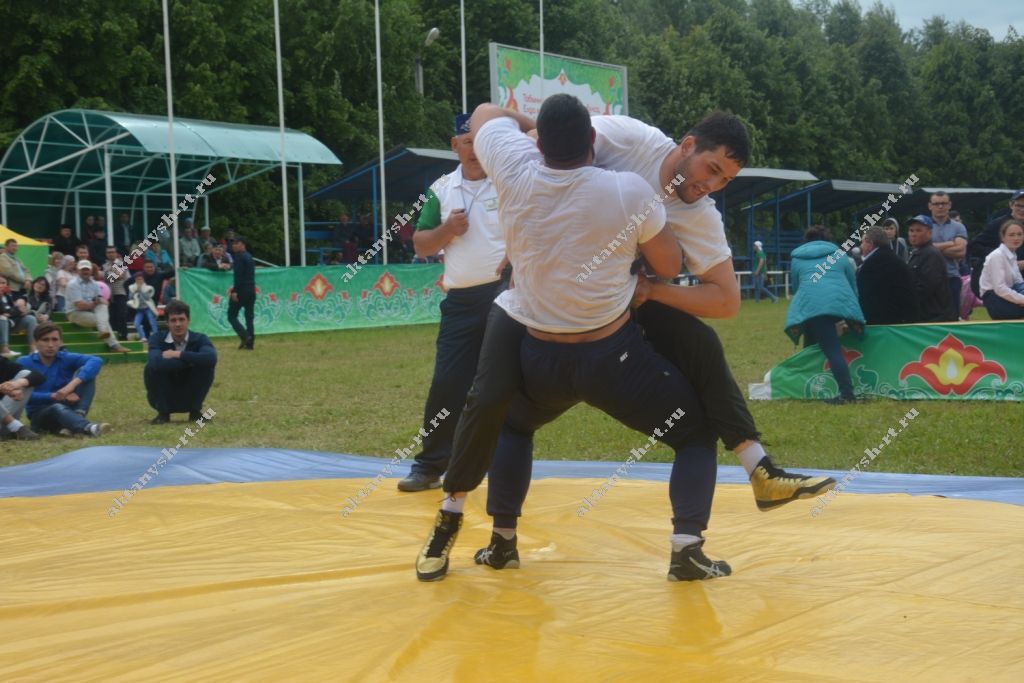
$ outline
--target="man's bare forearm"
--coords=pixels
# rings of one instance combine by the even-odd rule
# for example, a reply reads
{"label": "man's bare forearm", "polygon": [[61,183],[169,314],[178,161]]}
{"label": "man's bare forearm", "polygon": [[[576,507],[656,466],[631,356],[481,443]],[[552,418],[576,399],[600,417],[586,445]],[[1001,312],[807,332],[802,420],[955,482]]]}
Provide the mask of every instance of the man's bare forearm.
{"label": "man's bare forearm", "polygon": [[427,230],[419,230],[414,233],[413,240],[416,255],[421,258],[433,256],[443,249],[453,239],[454,235],[446,229],[445,224],[443,223],[435,228]]}
{"label": "man's bare forearm", "polygon": [[487,122],[494,119],[502,117],[509,117],[515,120],[521,130],[525,133],[535,129],[537,124],[533,119],[517,111],[506,109],[490,103],[479,104],[473,112],[470,123],[471,129],[474,133]]}
{"label": "man's bare forearm", "polygon": [[702,318],[731,318],[739,311],[739,302],[737,296],[716,283],[704,283],[690,287],[659,283],[652,283],[648,300],[652,300]]}

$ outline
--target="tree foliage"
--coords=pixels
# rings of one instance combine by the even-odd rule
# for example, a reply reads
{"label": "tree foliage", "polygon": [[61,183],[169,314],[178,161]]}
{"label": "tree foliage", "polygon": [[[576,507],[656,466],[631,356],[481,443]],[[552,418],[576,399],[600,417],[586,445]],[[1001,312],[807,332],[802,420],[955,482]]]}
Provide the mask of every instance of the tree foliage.
{"label": "tree foliage", "polygon": [[[545,50],[628,66],[630,112],[677,137],[712,108],[730,109],[749,123],[755,144],[754,165],[806,169],[819,176],[897,182],[914,172],[930,185],[1006,187],[1019,185],[1023,150],[1012,142],[1024,134],[1024,101],[1013,92],[1024,73],[1024,41],[1014,32],[997,42],[986,31],[934,17],[919,27],[900,27],[892,11],[879,3],[866,10],[851,0],[639,0],[566,0],[545,3]],[[85,107],[153,114],[165,114],[162,15],[156,0],[14,0],[0,4],[0,21],[8,30],[0,48],[0,148],[6,147],[26,125],[51,110]],[[377,103],[372,0],[281,0],[286,122],[322,140],[352,169],[375,156],[377,145]],[[173,74],[176,116],[277,126],[272,0],[171,0]],[[454,0],[381,0],[385,144],[447,147],[452,117],[461,107],[459,8]],[[538,3],[527,0],[474,0],[465,4],[469,108],[489,98],[488,42],[538,48]],[[215,196],[214,216],[251,231],[271,257],[281,224],[279,179],[275,174]],[[306,186],[311,189],[337,175],[338,169],[309,169]],[[307,218],[334,218],[341,207],[330,203],[310,206]],[[425,96],[415,93],[414,63],[421,53],[425,75]],[[422,39],[433,25],[441,29],[441,39],[425,49]]]}

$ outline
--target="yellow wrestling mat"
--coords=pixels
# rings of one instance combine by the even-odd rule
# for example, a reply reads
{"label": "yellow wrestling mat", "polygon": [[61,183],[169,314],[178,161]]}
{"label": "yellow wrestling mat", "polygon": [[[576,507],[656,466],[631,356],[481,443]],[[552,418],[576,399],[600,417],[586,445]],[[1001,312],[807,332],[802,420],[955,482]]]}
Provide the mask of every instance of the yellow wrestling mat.
{"label": "yellow wrestling mat", "polygon": [[576,514],[580,499],[604,482],[595,478],[535,480],[520,531],[522,569],[499,571],[473,565],[472,554],[490,538],[483,491],[472,496],[447,580],[420,584],[412,565],[432,522],[441,493],[399,494],[390,480],[343,519],[342,503],[364,480],[330,480],[178,486],[142,490],[115,518],[107,518],[112,493],[0,499],[0,681],[671,681],[694,680],[1023,681],[1024,666],[1024,508],[1008,504],[898,495],[840,495],[815,519],[806,500],[769,513],[757,512],[748,486],[718,486],[706,551],[731,563],[733,576],[700,583],[667,582],[669,515],[666,483],[620,482],[581,519]]}

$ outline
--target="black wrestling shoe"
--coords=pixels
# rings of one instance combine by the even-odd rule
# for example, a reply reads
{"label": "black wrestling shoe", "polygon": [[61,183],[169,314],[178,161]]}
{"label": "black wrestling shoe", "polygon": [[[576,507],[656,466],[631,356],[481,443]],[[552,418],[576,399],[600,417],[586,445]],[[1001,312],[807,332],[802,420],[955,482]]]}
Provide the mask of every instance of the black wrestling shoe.
{"label": "black wrestling shoe", "polygon": [[166,413],[160,413],[150,421],[150,425],[156,425],[165,424],[170,422],[170,415]]}
{"label": "black wrestling shoe", "polygon": [[397,486],[398,490],[406,492],[419,492],[438,488],[442,485],[439,476],[418,472],[412,472],[407,476],[398,482]]}
{"label": "black wrestling shoe", "polygon": [[492,531],[491,541],[488,547],[478,550],[474,557],[476,564],[484,564],[499,570],[504,568],[519,569],[520,563],[517,548],[517,537],[507,540],[497,533]]}
{"label": "black wrestling shoe", "polygon": [[749,477],[753,489],[757,506],[762,511],[771,510],[794,500],[812,497],[836,487],[836,482],[833,478],[824,476],[811,476],[788,472],[774,465],[768,456],[764,456]]}
{"label": "black wrestling shoe", "polygon": [[443,579],[448,570],[449,562],[449,553],[456,539],[463,520],[463,513],[456,513],[443,510],[439,510],[432,532],[417,558],[416,567],[417,578],[422,581],[433,581]]}
{"label": "black wrestling shoe", "polygon": [[731,568],[726,561],[709,559],[702,551],[704,540],[685,546],[682,550],[672,552],[670,565],[667,577],[669,581],[682,581],[703,580],[727,576],[731,575]]}

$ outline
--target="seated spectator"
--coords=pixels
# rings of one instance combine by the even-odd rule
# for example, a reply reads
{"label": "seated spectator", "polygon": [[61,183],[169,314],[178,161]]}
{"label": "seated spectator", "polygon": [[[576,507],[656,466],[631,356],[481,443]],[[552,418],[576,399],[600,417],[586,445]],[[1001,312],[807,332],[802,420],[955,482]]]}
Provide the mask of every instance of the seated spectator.
{"label": "seated spectator", "polygon": [[232,269],[231,262],[226,258],[223,245],[215,244],[208,255],[204,254],[200,266],[209,270],[220,272],[229,271]]}
{"label": "seated spectator", "polygon": [[343,263],[355,263],[359,254],[359,245],[354,235],[350,233],[347,237],[343,245],[344,254],[343,259]]}
{"label": "seated spectator", "polygon": [[96,217],[92,215],[89,215],[85,217],[81,232],[81,234],[85,243],[93,239],[95,226]]}
{"label": "seated spectator", "polygon": [[[76,263],[78,263],[84,260],[92,261],[89,246],[85,244],[80,244],[75,250],[74,259]],[[76,268],[76,274],[77,272],[77,266]]]}
{"label": "seated spectator", "polygon": [[0,439],[34,440],[40,438],[37,434],[19,420],[35,386],[41,385],[45,378],[39,373],[28,369],[0,355]]}
{"label": "seated spectator", "polygon": [[145,261],[144,255],[145,251],[141,246],[141,243],[137,242],[130,245],[125,254],[123,261],[126,265],[129,273],[129,281],[134,273],[142,271]]}
{"label": "seated spectator", "polygon": [[199,232],[199,242],[201,254],[207,253],[207,248],[212,248],[216,241],[211,236],[211,228],[208,226],[203,226]]}
{"label": "seated spectator", "polygon": [[11,238],[6,240],[3,250],[0,254],[0,274],[6,278],[11,290],[16,293],[27,295],[27,291],[31,284],[32,277],[29,271],[17,254],[19,246],[15,239]]}
{"label": "seated spectator", "polygon": [[184,235],[181,239],[179,245],[180,256],[183,268],[193,267],[196,266],[198,259],[202,252],[199,241],[193,227],[189,226],[185,231]]}
{"label": "seated spectator", "polygon": [[110,292],[109,305],[111,327],[118,334],[120,339],[127,339],[127,321],[128,317],[127,294],[127,288],[131,281],[129,271],[118,265],[124,262],[116,246],[108,246],[106,250],[106,259],[99,275],[93,275],[103,283],[108,284]]}
{"label": "seated spectator", "polygon": [[73,234],[71,225],[62,224],[59,229],[57,237],[53,241],[51,248],[51,253],[72,254],[81,241]]}
{"label": "seated spectator", "polygon": [[91,240],[88,246],[88,258],[94,263],[101,264],[105,262],[105,254],[107,245],[106,232],[104,228],[97,227],[95,231],[95,238]]}
{"label": "seated spectator", "polygon": [[171,413],[188,412],[190,421],[201,417],[202,406],[213,382],[217,356],[214,346],[206,335],[189,330],[190,310],[188,305],[180,301],[174,301],[168,304],[165,311],[169,330],[167,334],[160,332],[153,335],[149,340],[149,357],[144,372],[144,381],[149,403],[157,413],[151,424],[169,423]]}
{"label": "seated spectator", "polygon": [[946,270],[946,259],[932,243],[932,223],[929,217],[923,214],[914,217],[908,224],[908,239],[912,250],[910,259],[908,264],[914,276],[914,288],[920,315],[920,322],[944,322],[951,321],[950,313],[952,309],[950,288],[947,283]]}
{"label": "seated spectator", "polygon": [[1024,243],[1024,221],[1011,219],[1006,221],[1000,229],[1001,245],[986,257],[979,283],[981,297],[992,320],[1011,320],[1024,318],[1024,282],[1017,258],[1017,251]]}
{"label": "seated spectator", "polygon": [[[983,268],[983,264],[987,256],[1000,247],[1002,241],[1000,235],[1003,224],[1011,218],[1020,221],[1024,221],[1024,190],[1020,190],[1012,194],[1009,204],[1010,212],[994,219],[987,224],[984,230],[969,242],[967,255],[969,263],[972,269],[971,280],[971,288],[977,296],[981,297],[979,283]],[[1024,244],[1015,253],[1020,266],[1024,269]]]}
{"label": "seated spectator", "polygon": [[157,270],[155,264],[152,262],[146,262],[143,266],[142,273],[144,277],[146,284],[152,287],[156,296],[161,291],[165,277],[165,275]]}
{"label": "seated spectator", "polygon": [[44,375],[44,381],[35,388],[28,403],[27,413],[34,431],[75,435],[98,436],[110,430],[109,423],[95,423],[86,419],[96,392],[96,378],[101,370],[102,360],[96,356],[73,353],[63,350],[62,329],[51,323],[44,323],[35,328],[34,339],[38,350],[32,354],[19,359],[21,366]]}
{"label": "seated spectator", "polygon": [[914,291],[913,275],[909,267],[892,251],[890,239],[883,228],[875,226],[868,229],[862,238],[863,263],[857,274],[857,284],[859,301],[867,325],[885,325],[911,323],[918,321],[917,301]]}
{"label": "seated spectator", "polygon": [[26,295],[13,293],[10,288],[7,280],[4,276],[0,276],[0,354],[9,357],[21,355],[17,352],[12,352],[9,345],[10,335],[14,332],[22,331],[26,332],[30,351],[34,350],[34,341],[32,333],[38,323],[35,317],[29,310]]}
{"label": "seated spectator", "polygon": [[54,292],[55,300],[55,310],[61,312],[66,311],[66,288],[68,284],[76,275],[76,263],[74,257],[66,254],[62,259],[59,270],[55,273],[52,291]]}
{"label": "seated spectator", "polygon": [[[840,404],[856,400],[849,369],[839,339],[840,331],[850,327],[861,332],[865,318],[858,302],[855,276],[853,263],[831,239],[827,227],[816,225],[807,230],[804,237],[806,243],[793,250],[791,257],[791,281],[795,295],[789,307],[784,330],[796,344],[803,334],[805,347],[817,343],[828,360],[839,391],[839,396],[826,402]],[[814,278],[818,270],[823,270],[824,274]]]}
{"label": "seated spectator", "polygon": [[130,221],[130,217],[128,213],[122,212],[119,216],[118,222],[114,229],[114,244],[118,249],[118,251],[123,251],[131,244],[133,228]]}
{"label": "seated spectator", "polygon": [[129,351],[118,343],[116,336],[111,329],[107,302],[102,299],[98,283],[93,278],[93,264],[87,260],[83,260],[78,263],[78,276],[68,284],[66,294],[66,303],[69,321],[79,326],[97,329],[99,338],[105,341],[110,350],[114,352],[128,353]]}
{"label": "seated spectator", "polygon": [[219,242],[225,249],[225,253],[229,255],[233,252],[232,246],[236,236],[236,232],[232,229],[228,229],[225,233],[223,238]]}
{"label": "seated spectator", "polygon": [[50,291],[49,283],[45,277],[41,276],[33,280],[31,290],[27,298],[28,311],[34,315],[38,323],[48,322],[53,310],[54,303]]}
{"label": "seated spectator", "polygon": [[166,306],[166,305],[177,298],[176,287],[176,278],[172,276],[167,279],[159,296],[159,304]]}
{"label": "seated spectator", "polygon": [[[158,331],[157,322],[157,305],[153,287],[145,283],[144,273],[136,273],[134,283],[129,286],[128,307],[135,311],[134,326],[140,339],[145,340]],[[143,329],[143,322],[147,324]]]}
{"label": "seated spectator", "polygon": [[150,262],[154,263],[158,271],[164,274],[174,271],[174,265],[172,260],[168,253],[164,250],[159,242],[154,242],[146,252],[145,257],[146,262]]}
{"label": "seated spectator", "polygon": [[909,261],[910,251],[907,243],[904,238],[898,236],[899,226],[898,221],[894,218],[889,217],[883,221],[882,226],[890,243],[890,247],[893,253],[901,260],[905,263]]}

